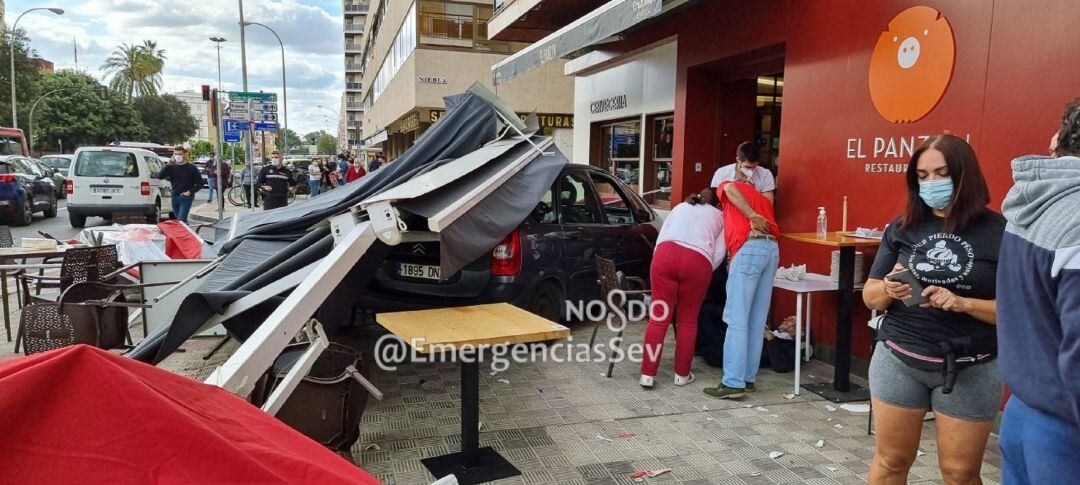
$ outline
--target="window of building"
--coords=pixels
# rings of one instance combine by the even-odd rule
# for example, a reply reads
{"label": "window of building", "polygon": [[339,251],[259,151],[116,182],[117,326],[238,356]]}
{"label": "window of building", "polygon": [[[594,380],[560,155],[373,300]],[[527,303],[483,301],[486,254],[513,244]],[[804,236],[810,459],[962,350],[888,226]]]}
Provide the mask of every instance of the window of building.
{"label": "window of building", "polygon": [[491,41],[487,39],[487,23],[493,15],[492,6],[436,1],[420,1],[420,43],[427,45],[468,48],[478,50],[510,53],[519,50],[528,44],[502,41]]}
{"label": "window of building", "polygon": [[640,191],[640,176],[641,122],[636,120],[605,125],[601,127],[601,154],[600,167],[610,172],[636,191]]}
{"label": "window of building", "polygon": [[766,167],[775,171],[778,167],[780,142],[780,123],[781,119],[784,79],[782,73],[770,76],[758,76],[757,81],[756,120],[756,140],[761,148],[761,163]]}
{"label": "window of building", "polygon": [[651,203],[663,206],[670,203],[670,194],[672,170],[672,160],[674,133],[674,117],[670,114],[650,117],[648,121],[649,131],[647,135],[649,139],[649,148],[646,153],[644,187],[645,199]]}
{"label": "window of building", "polygon": [[378,98],[389,85],[397,73],[414,50],[417,44],[416,27],[416,5],[412,4],[385,58],[378,72],[372,85],[372,103],[377,102]]}

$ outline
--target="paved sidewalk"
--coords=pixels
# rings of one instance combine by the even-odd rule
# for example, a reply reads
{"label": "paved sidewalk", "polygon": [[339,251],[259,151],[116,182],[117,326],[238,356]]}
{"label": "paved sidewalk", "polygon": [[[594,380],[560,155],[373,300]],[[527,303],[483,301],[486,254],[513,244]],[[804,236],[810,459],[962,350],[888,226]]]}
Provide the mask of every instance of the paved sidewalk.
{"label": "paved sidewalk", "polygon": [[[204,198],[195,202],[197,205],[193,206],[189,214],[189,218],[194,222],[207,224],[211,224],[218,221],[218,208],[216,203],[206,203]],[[226,201],[224,208],[224,219],[227,219],[236,214],[241,213],[251,212],[252,208],[241,206],[236,206]],[[262,207],[256,207],[254,211],[261,211]]]}

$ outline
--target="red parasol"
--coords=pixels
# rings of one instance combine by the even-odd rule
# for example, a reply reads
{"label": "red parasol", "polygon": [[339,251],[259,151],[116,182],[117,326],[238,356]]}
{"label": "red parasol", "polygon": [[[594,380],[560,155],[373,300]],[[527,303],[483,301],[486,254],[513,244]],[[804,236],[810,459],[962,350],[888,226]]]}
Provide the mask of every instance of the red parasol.
{"label": "red parasol", "polygon": [[80,345],[0,363],[0,475],[6,483],[33,484],[104,483],[116,484],[243,483],[288,484],[379,484],[375,478],[261,410],[219,388],[89,346]]}

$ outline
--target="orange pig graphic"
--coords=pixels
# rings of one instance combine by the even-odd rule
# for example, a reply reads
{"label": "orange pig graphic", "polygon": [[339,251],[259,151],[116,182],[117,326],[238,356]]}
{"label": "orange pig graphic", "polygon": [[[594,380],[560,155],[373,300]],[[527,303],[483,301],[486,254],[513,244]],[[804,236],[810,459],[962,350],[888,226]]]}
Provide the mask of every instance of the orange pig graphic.
{"label": "orange pig graphic", "polygon": [[952,76],[955,58],[955,42],[951,26],[938,10],[924,6],[917,6],[905,10],[891,20],[887,30],[880,35],[872,55],[869,71],[869,85],[872,102],[881,116],[893,123],[909,123],[919,120],[931,111],[943,97]]}

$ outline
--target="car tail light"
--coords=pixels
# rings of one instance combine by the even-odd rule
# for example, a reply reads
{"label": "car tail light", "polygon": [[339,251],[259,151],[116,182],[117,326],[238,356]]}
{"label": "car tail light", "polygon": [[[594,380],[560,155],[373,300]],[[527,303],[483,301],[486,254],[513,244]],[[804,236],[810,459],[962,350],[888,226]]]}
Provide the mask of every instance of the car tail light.
{"label": "car tail light", "polygon": [[491,274],[494,276],[511,276],[516,275],[520,272],[522,263],[520,233],[516,230],[512,232],[493,249],[492,253]]}
{"label": "car tail light", "polygon": [[0,183],[9,182],[15,182],[15,176],[10,174],[0,174]]}
{"label": "car tail light", "polygon": [[149,196],[150,194],[150,186],[149,182],[145,181],[144,181],[140,183],[140,192],[142,196]]}
{"label": "car tail light", "polygon": [[66,193],[71,196],[74,192],[74,184],[73,180],[67,179],[69,180],[65,180],[65,187]]}

